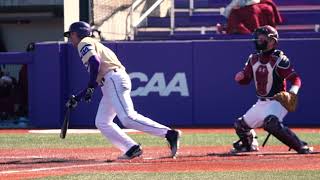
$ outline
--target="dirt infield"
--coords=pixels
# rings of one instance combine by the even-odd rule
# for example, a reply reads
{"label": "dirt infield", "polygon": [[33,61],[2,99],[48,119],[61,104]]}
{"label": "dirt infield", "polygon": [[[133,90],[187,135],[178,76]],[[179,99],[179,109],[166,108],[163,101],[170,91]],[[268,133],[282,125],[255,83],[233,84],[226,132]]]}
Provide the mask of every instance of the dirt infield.
{"label": "dirt infield", "polygon": [[[115,160],[120,152],[114,148],[85,148],[63,149],[18,149],[16,150],[0,149],[1,158],[0,161],[0,177],[5,177],[5,179],[19,179],[19,177],[29,178],[53,176],[68,174],[102,172],[171,172],[214,171],[238,171],[242,170],[255,171],[261,170],[265,171],[282,170],[320,170],[320,157],[319,153],[304,155],[299,155],[292,151],[288,153],[288,149],[284,146],[269,146],[256,153],[247,153],[232,155],[228,153],[230,146],[201,147],[181,146],[179,158],[175,159],[165,157],[170,153],[167,147],[144,147],[144,154],[140,157],[131,161],[127,160]],[[200,132],[195,130],[182,130],[186,133]],[[320,145],[314,148],[319,149]]]}

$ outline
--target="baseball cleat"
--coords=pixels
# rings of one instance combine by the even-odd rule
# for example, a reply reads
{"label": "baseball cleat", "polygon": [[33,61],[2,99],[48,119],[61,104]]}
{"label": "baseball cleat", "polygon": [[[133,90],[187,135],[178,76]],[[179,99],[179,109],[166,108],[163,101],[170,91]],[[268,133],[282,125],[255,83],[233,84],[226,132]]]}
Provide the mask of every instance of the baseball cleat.
{"label": "baseball cleat", "polygon": [[176,130],[168,130],[166,136],[166,138],[170,147],[171,152],[171,156],[172,158],[176,158],[178,149],[179,149],[179,144],[180,144],[179,140],[182,133],[180,132],[182,131]]}
{"label": "baseball cleat", "polygon": [[247,147],[241,144],[243,143],[240,141],[236,141],[238,142],[233,143],[233,147],[230,151],[230,153],[235,153],[250,152],[255,152],[259,151],[258,143],[255,143],[257,142],[251,144],[251,146]]}
{"label": "baseball cleat", "polygon": [[313,151],[313,147],[312,147],[305,145],[298,151],[298,154],[311,154]]}
{"label": "baseball cleat", "polygon": [[139,156],[142,155],[143,152],[141,146],[139,145],[135,145],[131,147],[126,153],[119,157],[117,158],[120,160],[129,160]]}
{"label": "baseball cleat", "polygon": [[240,148],[236,149],[237,148],[232,148],[230,151],[230,153],[237,153],[252,152],[258,152],[259,150],[259,148],[257,147],[253,147],[253,146],[249,149],[245,147]]}

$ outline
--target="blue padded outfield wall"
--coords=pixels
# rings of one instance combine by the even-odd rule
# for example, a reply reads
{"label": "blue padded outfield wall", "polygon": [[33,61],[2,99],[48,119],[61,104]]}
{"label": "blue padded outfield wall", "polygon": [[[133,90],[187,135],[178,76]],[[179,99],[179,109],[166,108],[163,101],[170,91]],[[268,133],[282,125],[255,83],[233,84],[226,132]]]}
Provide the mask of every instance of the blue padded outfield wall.
{"label": "blue padded outfield wall", "polygon": [[[242,69],[249,55],[253,50],[253,43],[248,40],[232,40],[222,41],[177,41],[143,42],[106,42],[105,44],[114,51],[125,66],[133,82],[132,95],[136,110],[142,114],[164,124],[172,126],[232,126],[233,121],[247,111],[256,101],[254,85],[240,86],[234,80],[235,73]],[[75,93],[85,87],[88,80],[88,76],[75,49],[70,44],[60,43],[38,43],[33,53],[0,53],[0,64],[15,63],[21,64],[25,63],[29,65],[29,117],[32,126],[36,128],[59,128],[63,119],[64,104],[70,94]],[[297,112],[289,114],[285,120],[285,124],[292,126],[320,126],[320,113],[318,113],[320,97],[316,95],[320,90],[318,70],[320,66],[320,56],[317,52],[320,46],[320,39],[305,40],[281,40],[279,48],[285,52],[301,76],[302,80],[302,88],[299,94],[299,106]],[[82,103],[72,112],[70,124],[71,128],[93,128],[95,115],[101,95],[101,91],[97,89],[93,100],[90,104]]]}

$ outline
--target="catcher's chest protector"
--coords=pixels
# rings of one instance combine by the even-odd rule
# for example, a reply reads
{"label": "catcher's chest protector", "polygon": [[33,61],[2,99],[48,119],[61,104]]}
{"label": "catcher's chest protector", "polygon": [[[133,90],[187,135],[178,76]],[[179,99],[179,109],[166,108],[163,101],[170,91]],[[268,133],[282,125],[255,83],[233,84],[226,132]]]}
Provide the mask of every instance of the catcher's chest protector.
{"label": "catcher's chest protector", "polygon": [[259,55],[254,55],[250,61],[251,63],[253,74],[257,95],[260,97],[271,97],[278,92],[284,90],[285,84],[283,80],[276,72],[276,66],[279,60],[278,61],[279,58],[275,56],[271,56],[263,57]]}

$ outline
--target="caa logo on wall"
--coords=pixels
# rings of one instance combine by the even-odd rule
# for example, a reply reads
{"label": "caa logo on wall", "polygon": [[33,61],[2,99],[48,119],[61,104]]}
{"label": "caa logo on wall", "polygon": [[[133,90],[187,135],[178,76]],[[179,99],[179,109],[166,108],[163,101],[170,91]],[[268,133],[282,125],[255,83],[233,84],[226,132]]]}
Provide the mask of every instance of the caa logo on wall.
{"label": "caa logo on wall", "polygon": [[131,96],[135,97],[136,96],[148,96],[148,94],[152,92],[156,92],[159,93],[159,96],[169,96],[172,92],[177,93],[181,95],[182,96],[189,96],[189,91],[186,78],[186,74],[181,72],[176,73],[173,77],[172,79],[168,80],[168,82],[166,82],[165,75],[163,72],[158,72],[154,74],[150,78],[145,74],[141,72],[133,72],[129,74],[131,79],[135,81],[137,80],[140,82],[145,82],[147,83],[143,86],[139,86],[131,91]]}

